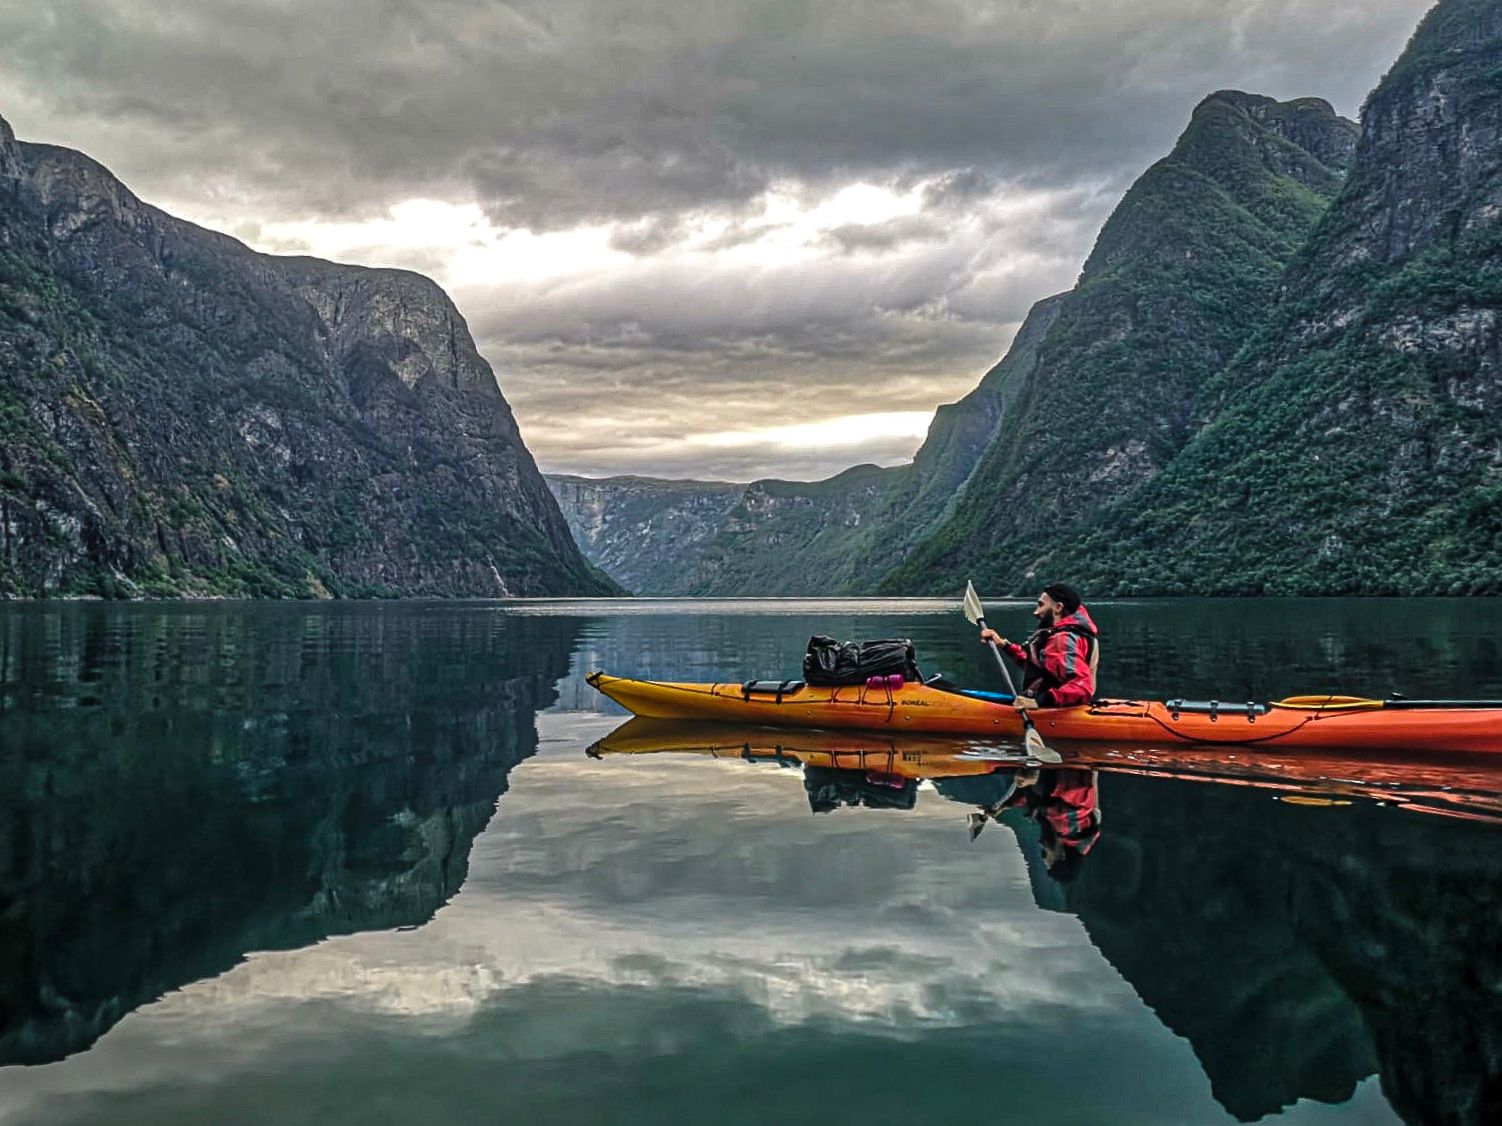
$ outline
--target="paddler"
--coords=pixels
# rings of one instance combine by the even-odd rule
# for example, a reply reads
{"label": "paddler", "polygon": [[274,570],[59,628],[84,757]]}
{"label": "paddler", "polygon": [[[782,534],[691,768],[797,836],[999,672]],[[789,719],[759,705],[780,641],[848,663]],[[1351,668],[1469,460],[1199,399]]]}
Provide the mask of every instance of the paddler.
{"label": "paddler", "polygon": [[1023,689],[1014,703],[1020,708],[1075,706],[1088,703],[1095,696],[1098,659],[1098,631],[1074,586],[1062,582],[1048,585],[1039,593],[1033,615],[1040,627],[1022,644],[1013,643],[987,627],[981,631],[981,643],[995,642],[1009,656],[1023,667]]}

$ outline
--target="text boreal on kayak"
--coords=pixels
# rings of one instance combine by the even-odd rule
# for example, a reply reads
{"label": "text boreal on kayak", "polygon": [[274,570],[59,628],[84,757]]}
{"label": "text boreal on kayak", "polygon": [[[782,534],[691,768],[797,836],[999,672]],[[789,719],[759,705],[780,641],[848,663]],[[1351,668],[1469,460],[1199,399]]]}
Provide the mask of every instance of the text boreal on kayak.
{"label": "text boreal on kayak", "polygon": [[[1252,755],[1240,748],[1195,744],[1119,749],[1103,743],[1072,743],[1064,746],[1068,768],[1263,789],[1289,801],[1338,803],[1343,799],[1375,800],[1394,807],[1468,820],[1502,822],[1502,758],[1438,752],[1411,753],[1354,749],[1268,749]],[[701,721],[632,718],[588,748],[591,757],[681,754],[785,767],[802,766],[873,773],[886,777],[936,780],[982,776],[999,771],[1052,768],[1025,758],[1015,744],[1005,746],[977,738],[856,731],[772,728]]]}
{"label": "text boreal on kayak", "polygon": [[[1077,707],[1036,709],[1030,714],[1045,738],[1130,744],[1209,744],[1247,746],[1359,748],[1404,751],[1502,752],[1502,702],[1380,700],[1329,695],[1294,697],[1268,703],[1239,703],[1103,699]],[[656,682],[607,675],[597,671],[586,677],[589,684],[637,716],[664,719],[692,719],[786,727],[895,731],[920,734],[1021,737],[1023,724],[1009,697],[993,693],[941,688],[915,681],[829,688],[799,681],[727,683]]]}

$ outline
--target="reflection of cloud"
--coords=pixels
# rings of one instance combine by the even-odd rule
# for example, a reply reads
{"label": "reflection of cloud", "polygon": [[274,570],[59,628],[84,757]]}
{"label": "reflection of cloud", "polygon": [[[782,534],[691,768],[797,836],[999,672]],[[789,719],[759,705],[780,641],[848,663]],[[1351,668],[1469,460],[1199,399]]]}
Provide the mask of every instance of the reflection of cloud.
{"label": "reflection of cloud", "polygon": [[[893,1119],[892,1091],[905,1092],[901,1120],[928,1121],[932,1107],[1083,1106],[1091,1121],[1218,1121],[1211,1094],[1188,1043],[1165,1028],[1096,952],[1075,919],[1035,909],[1020,860],[1006,835],[967,844],[960,807],[926,793],[912,813],[808,814],[797,771],[671,756],[587,762],[580,745],[613,724],[600,717],[550,713],[538,717],[542,752],[515,769],[495,820],[477,840],[464,888],[422,928],[341,936],[301,950],[258,954],[216,979],[188,986],[127,1017],[86,1054],[45,1068],[7,1068],[0,1086],[0,1122],[217,1121],[247,1114],[266,1122],[401,1116],[467,1121],[498,1108],[521,1120],[694,1120],[694,1103],[721,1092],[754,1090],[745,1123],[769,1104],[768,1076],[801,1109],[836,1091],[860,1120]],[[1373,1080],[1342,1110],[1382,1121],[1382,1096]],[[663,1103],[634,1097],[666,1090],[687,1113],[653,1116]],[[1330,1108],[1299,1106],[1286,1111],[1287,1122],[1323,1120]],[[618,1092],[635,1114],[608,1105]]]}
{"label": "reflection of cloud", "polygon": [[[554,979],[592,988],[688,989],[741,997],[785,1024],[818,1019],[895,1024],[960,1021],[977,1004],[1014,1012],[1061,1005],[1084,1011],[1121,1004],[1130,994],[1114,975],[1098,973],[1099,958],[1074,919],[1035,910],[1022,864],[1014,850],[968,847],[957,807],[928,794],[919,809],[879,824],[867,815],[814,817],[808,813],[798,771],[762,771],[739,764],[667,756],[589,763],[580,754],[574,717],[545,715],[539,719],[545,752],[518,768],[497,818],[477,842],[462,893],[422,929],[335,938],[304,950],[258,954],[219,978],[189,986],[153,1007],[153,1016],[237,1022],[236,1010],[315,1001],[391,1014],[464,1017],[505,991]],[[551,740],[553,725],[570,734],[561,745]]]}
{"label": "reflection of cloud", "polygon": [[[695,471],[674,445],[681,435],[767,426],[865,411],[927,411],[964,393],[999,355],[1032,301],[1070,285],[1110,205],[1132,178],[1167,149],[1196,101],[1209,90],[1235,85],[1283,97],[1320,94],[1352,113],[1430,0],[1257,0],[1234,6],[1203,0],[972,6],[941,0],[868,7],[854,20],[841,8],[760,1],[683,6],[624,0],[604,16],[597,0],[481,4],[476,0],[395,0],[375,20],[358,0],[268,6],[248,0],[71,1],[0,7],[0,108],[24,136],[83,147],[154,202],[208,225],[236,231],[262,249],[423,270],[454,290],[545,468],[578,471]],[[697,470],[733,477],[822,475],[858,461],[898,461],[912,450],[878,442],[821,458],[750,449]]]}

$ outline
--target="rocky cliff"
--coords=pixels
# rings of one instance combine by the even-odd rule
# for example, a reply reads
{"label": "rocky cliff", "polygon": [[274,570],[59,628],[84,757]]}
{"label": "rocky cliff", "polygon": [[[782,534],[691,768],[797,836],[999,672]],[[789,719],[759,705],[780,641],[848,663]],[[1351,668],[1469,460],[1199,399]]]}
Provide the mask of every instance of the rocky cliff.
{"label": "rocky cliff", "polygon": [[726,516],[741,501],[746,486],[730,483],[655,479],[633,476],[594,479],[565,475],[547,475],[546,480],[575,539],[588,560],[632,592],[645,595],[675,596],[690,593],[705,547],[717,535]]}
{"label": "rocky cliff", "polygon": [[1358,129],[1317,98],[1285,102],[1224,90],[1203,100],[1171,153],[1136,181],[1105,225],[1074,289],[1063,297],[1006,425],[986,450],[953,514],[882,585],[890,593],[916,593],[955,588],[972,576],[987,589],[1015,591],[1034,583],[1043,555],[1059,536],[1088,523],[1096,511],[1161,473],[1201,424],[1204,386],[1233,358],[1271,304],[1282,273],[1314,228],[1338,189],[1355,150]]}
{"label": "rocky cliff", "polygon": [[44,594],[298,596],[382,594],[523,595],[606,592],[614,588],[584,561],[519,434],[510,410],[455,307],[435,284],[415,274],[256,254],[233,239],[185,223],[141,202],[100,165],[69,149],[20,143],[0,121],[0,597]]}
{"label": "rocky cliff", "polygon": [[1239,593],[1502,593],[1502,243],[1502,7],[1482,0],[1444,0],[1425,18],[1403,55],[1366,102],[1363,134],[1349,182],[1287,277],[1273,317],[1213,388],[1213,418],[1162,477],[1102,518],[1092,533],[1055,547],[1048,569],[1076,574],[1095,590]]}

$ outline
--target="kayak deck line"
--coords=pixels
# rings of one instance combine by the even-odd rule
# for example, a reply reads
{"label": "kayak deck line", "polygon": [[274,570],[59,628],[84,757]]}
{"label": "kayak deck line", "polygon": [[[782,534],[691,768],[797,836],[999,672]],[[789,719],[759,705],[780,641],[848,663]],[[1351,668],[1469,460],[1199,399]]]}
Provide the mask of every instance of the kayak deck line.
{"label": "kayak deck line", "polygon": [[[1173,701],[1099,700],[1075,707],[1035,709],[1029,714],[1044,737],[1070,740],[1145,743],[1211,744],[1226,746],[1347,747],[1407,751],[1502,752],[1502,704],[1490,701],[1388,701],[1331,695],[1293,697],[1267,704]],[[910,681],[899,686],[837,688],[807,685],[771,696],[745,692],[741,683],[657,682],[614,676],[595,670],[586,677],[587,683],[634,714],[648,718],[713,720],[785,727],[895,731],[940,735],[1022,736],[1023,728],[1018,709],[1011,703]]]}

